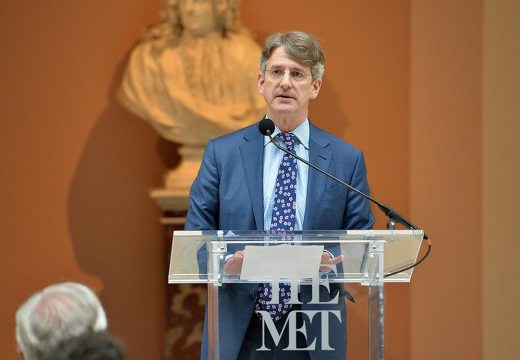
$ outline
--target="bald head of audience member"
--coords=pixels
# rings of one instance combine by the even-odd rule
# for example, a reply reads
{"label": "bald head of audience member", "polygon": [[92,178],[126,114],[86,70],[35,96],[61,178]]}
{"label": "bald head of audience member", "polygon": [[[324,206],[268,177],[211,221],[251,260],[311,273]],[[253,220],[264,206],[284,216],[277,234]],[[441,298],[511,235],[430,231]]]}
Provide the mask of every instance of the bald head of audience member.
{"label": "bald head of audience member", "polygon": [[103,308],[98,298],[92,290],[84,285],[77,283],[67,282],[52,285],[33,295],[23,304],[19,308],[16,314],[16,339],[20,353],[25,360],[40,360],[45,358],[56,346],[64,341],[77,337],[90,332],[99,332],[107,329],[107,319]]}

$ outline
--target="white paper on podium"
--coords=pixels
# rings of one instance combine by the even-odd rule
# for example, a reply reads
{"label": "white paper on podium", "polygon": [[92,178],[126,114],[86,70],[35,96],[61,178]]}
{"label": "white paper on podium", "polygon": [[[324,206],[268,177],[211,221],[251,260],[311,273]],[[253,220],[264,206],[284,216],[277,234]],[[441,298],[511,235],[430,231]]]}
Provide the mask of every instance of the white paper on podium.
{"label": "white paper on podium", "polygon": [[324,245],[298,246],[283,244],[275,246],[245,246],[244,257],[240,278],[243,280],[256,281],[263,281],[283,278],[299,280],[313,278],[318,274],[322,255],[324,249]]}

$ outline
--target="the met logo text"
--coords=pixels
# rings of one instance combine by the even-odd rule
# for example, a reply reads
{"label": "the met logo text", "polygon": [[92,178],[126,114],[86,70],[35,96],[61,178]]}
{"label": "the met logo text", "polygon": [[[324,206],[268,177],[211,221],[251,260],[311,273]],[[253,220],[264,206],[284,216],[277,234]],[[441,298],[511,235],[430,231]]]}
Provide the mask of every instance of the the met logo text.
{"label": "the met logo text", "polygon": [[[336,350],[329,345],[329,324],[331,320],[336,321],[334,318],[342,322],[340,310],[293,310],[288,315],[280,332],[278,332],[275,324],[270,315],[267,311],[256,311],[261,315],[262,321],[262,346],[256,350],[261,351],[267,351],[272,350],[265,346],[266,332],[266,328],[272,339],[277,347],[284,332],[287,332],[288,338],[288,346],[282,350],[294,351],[295,350],[303,350],[312,351],[316,349],[318,339],[316,338],[304,348],[298,348],[296,339],[299,332],[307,339],[307,331],[305,321],[301,327],[297,327],[297,323],[296,319],[298,314],[308,318],[309,323],[319,322],[321,327],[320,342],[320,346],[321,350],[333,351]],[[320,301],[320,286],[325,287],[330,293],[328,277],[320,282],[319,276],[312,277],[312,296],[311,301],[307,304],[338,304],[339,300],[339,294],[328,301]],[[294,305],[303,303],[298,300],[299,286],[298,281],[291,281],[291,297],[288,303]],[[272,282],[272,297],[271,304],[279,304],[279,278]],[[336,265],[322,265],[330,268],[332,272],[336,273]]]}

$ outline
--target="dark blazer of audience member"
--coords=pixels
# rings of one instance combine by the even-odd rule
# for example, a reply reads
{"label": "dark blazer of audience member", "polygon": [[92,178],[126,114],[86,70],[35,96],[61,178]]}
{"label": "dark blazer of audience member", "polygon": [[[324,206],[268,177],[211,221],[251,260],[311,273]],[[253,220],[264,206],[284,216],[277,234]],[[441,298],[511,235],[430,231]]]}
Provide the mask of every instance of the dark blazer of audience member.
{"label": "dark blazer of audience member", "polygon": [[80,336],[65,340],[58,344],[43,360],[126,360],[126,355],[123,346],[106,332],[88,332]]}

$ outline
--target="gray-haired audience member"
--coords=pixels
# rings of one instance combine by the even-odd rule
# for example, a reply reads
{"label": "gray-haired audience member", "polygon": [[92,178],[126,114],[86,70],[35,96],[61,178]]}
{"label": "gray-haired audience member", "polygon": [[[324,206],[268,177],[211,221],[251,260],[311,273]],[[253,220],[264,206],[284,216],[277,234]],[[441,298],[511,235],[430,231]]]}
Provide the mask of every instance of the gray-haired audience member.
{"label": "gray-haired audience member", "polygon": [[89,332],[98,332],[103,331],[108,327],[105,312],[98,298],[92,290],[84,285],[77,283],[67,282],[48,286],[41,291],[31,296],[25,303],[21,305],[16,314],[16,338],[19,350],[25,360],[41,360],[63,341],[77,337]]}
{"label": "gray-haired audience member", "polygon": [[58,344],[51,353],[46,356],[43,360],[125,360],[126,358],[125,352],[121,344],[115,340],[106,332],[88,332],[80,336],[68,339]]}

